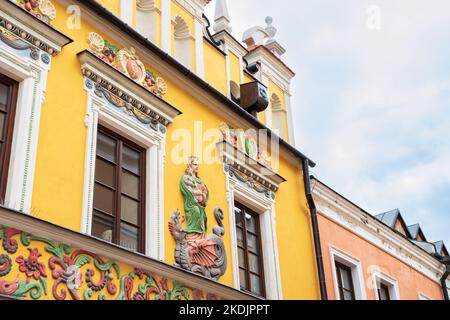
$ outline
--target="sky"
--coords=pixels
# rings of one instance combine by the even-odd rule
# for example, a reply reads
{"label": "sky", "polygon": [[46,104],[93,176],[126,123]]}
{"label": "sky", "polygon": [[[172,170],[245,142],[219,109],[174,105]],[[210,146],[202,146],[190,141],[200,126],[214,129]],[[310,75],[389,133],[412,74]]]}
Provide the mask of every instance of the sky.
{"label": "sky", "polygon": [[[338,0],[243,0],[228,0],[233,35],[241,41],[244,30],[257,25],[265,27],[265,18],[268,14],[274,18],[273,25],[279,30],[275,38],[288,51],[282,59],[297,72],[292,84],[292,104],[297,148],[319,164],[311,171],[316,177],[372,214],[376,214],[399,208],[408,226],[419,222],[429,242],[444,240],[450,250],[450,1],[446,0]],[[207,15],[213,21],[214,1],[207,7]]]}

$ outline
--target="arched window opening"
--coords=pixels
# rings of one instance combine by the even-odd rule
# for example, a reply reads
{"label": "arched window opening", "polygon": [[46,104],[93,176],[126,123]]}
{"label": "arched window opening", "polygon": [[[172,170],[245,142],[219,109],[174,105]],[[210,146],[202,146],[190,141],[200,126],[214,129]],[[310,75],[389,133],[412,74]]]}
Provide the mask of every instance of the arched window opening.
{"label": "arched window opening", "polygon": [[182,17],[176,16],[174,23],[174,57],[188,68],[192,68],[192,55],[191,36],[190,32],[189,27]]}
{"label": "arched window opening", "polygon": [[136,30],[151,41],[154,42],[156,41],[156,22],[157,18],[156,16],[157,12],[156,11],[155,0],[136,0]]}
{"label": "arched window opening", "polygon": [[272,129],[276,131],[281,138],[285,139],[285,114],[280,97],[278,95],[274,94],[271,96],[271,100],[272,122]]}

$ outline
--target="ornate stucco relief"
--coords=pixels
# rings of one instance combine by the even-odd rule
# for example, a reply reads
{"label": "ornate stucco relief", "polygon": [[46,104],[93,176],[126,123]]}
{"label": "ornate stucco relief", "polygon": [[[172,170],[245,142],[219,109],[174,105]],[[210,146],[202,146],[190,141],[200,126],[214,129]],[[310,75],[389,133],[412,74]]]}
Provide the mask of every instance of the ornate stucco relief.
{"label": "ornate stucco relief", "polygon": [[[183,195],[184,201],[184,209],[185,213],[183,219],[179,210],[175,210],[169,222],[169,229],[176,243],[175,255],[175,259],[177,266],[212,279],[217,280],[226,273],[227,257],[224,243],[222,238],[225,233],[223,222],[224,216],[223,211],[219,208],[215,208],[214,215],[218,225],[212,228],[214,233],[207,235],[208,226],[206,212],[206,208],[209,197],[209,192],[207,187],[198,175],[198,159],[192,156],[188,162],[188,166],[180,181],[180,189]],[[183,222],[186,222],[186,227],[182,228]]]}

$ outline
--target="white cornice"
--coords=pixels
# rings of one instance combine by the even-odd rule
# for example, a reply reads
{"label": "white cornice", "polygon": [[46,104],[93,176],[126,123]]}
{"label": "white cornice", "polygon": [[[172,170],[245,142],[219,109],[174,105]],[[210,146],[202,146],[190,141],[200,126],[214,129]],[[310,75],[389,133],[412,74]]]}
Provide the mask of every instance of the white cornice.
{"label": "white cornice", "polygon": [[23,9],[10,1],[2,1],[2,6],[0,10],[0,17],[5,21],[6,29],[13,34],[15,34],[23,40],[30,43],[30,44],[39,48],[51,55],[55,55],[61,51],[63,47],[72,41],[71,39],[44,22],[41,21],[27,12]]}
{"label": "white cornice", "polygon": [[247,49],[234,37],[229,33],[226,31],[221,31],[221,32],[214,34],[213,37],[215,41],[222,41],[232,52],[236,54],[241,58],[247,55],[248,53]]}
{"label": "white cornice", "polygon": [[202,16],[205,9],[206,5],[210,3],[211,0],[177,0],[175,1],[190,13],[196,18],[202,20]]}
{"label": "white cornice", "polygon": [[316,183],[313,190],[313,195],[317,205],[318,213],[331,220],[370,243],[396,258],[436,282],[439,283],[445,269],[444,265],[409,241],[362,210],[315,179]]}
{"label": "white cornice", "polygon": [[267,49],[262,46],[260,46],[247,54],[245,57],[249,64],[256,62],[260,62],[263,69],[262,72],[272,74],[279,78],[285,85],[287,87],[289,87],[290,82],[295,75],[295,73],[289,68],[279,59]]}
{"label": "white cornice", "polygon": [[118,98],[123,99],[125,103],[131,104],[144,115],[151,118],[165,126],[173,122],[174,118],[182,113],[181,112],[137,83],[100,59],[90,52],[86,50],[78,54],[78,58],[80,62],[82,71],[84,75],[107,89],[109,91],[113,90],[114,94],[118,93]]}

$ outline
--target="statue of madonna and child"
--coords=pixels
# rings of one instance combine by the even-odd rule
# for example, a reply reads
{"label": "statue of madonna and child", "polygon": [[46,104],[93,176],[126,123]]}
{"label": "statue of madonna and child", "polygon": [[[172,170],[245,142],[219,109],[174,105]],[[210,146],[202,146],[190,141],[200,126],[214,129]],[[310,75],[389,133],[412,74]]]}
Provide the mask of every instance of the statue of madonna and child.
{"label": "statue of madonna and child", "polygon": [[[180,189],[183,196],[185,216],[181,219],[181,214],[179,210],[175,210],[169,222],[169,229],[176,243],[175,254],[176,265],[186,270],[217,280],[224,274],[226,270],[227,258],[224,243],[222,238],[225,232],[223,224],[224,215],[222,210],[219,208],[214,209],[214,216],[218,224],[212,229],[214,233],[207,235],[208,223],[206,208],[209,198],[209,192],[207,186],[198,175],[199,165],[199,160],[195,157],[189,157],[187,168],[180,181]],[[181,228],[185,222],[185,229]]]}

